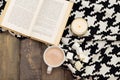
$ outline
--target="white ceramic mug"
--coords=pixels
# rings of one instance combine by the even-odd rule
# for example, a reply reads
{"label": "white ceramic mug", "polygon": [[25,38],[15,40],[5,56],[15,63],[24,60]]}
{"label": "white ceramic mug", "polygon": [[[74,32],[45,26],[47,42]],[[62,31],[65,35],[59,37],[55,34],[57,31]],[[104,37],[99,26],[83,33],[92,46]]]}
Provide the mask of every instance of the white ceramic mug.
{"label": "white ceramic mug", "polygon": [[51,74],[53,68],[55,68],[61,66],[65,60],[65,54],[63,50],[61,48],[57,46],[51,46],[49,47],[45,50],[45,51],[43,55],[44,62],[48,65],[47,72],[49,74]]}

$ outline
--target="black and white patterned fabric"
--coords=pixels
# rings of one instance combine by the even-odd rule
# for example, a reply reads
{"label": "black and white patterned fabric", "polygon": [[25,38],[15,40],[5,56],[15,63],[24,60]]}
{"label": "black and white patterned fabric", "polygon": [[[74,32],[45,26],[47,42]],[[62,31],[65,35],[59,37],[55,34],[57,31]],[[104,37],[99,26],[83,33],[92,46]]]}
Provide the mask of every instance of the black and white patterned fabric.
{"label": "black and white patterned fabric", "polygon": [[[89,80],[87,79],[96,80],[120,80],[120,19],[120,0],[74,0],[74,5],[67,24],[61,41],[59,46],[61,46],[65,52],[67,58],[67,56],[70,52],[72,56],[71,60],[70,60],[66,58],[66,60],[62,66],[68,69],[69,69],[69,66],[71,66],[72,70],[70,69],[73,74],[75,80]],[[79,37],[74,35],[73,34],[70,29],[70,26],[73,20],[79,17],[85,18],[88,23],[88,30],[86,34],[82,36]],[[80,60],[75,49],[72,48],[72,46],[76,43],[74,42],[78,42],[79,43],[79,47],[82,48],[83,51],[89,58],[88,62],[86,63]],[[81,69],[77,70],[75,67],[75,62],[79,61],[83,65]],[[5,5],[5,0],[0,0],[0,15]],[[17,35],[11,32],[9,32],[13,35],[17,37],[22,38],[20,35]],[[1,28],[0,27],[0,32],[6,31]]]}
{"label": "black and white patterned fabric", "polygon": [[[72,58],[71,60],[67,59],[66,60],[63,66],[66,67],[71,68],[68,66],[71,66],[72,70],[70,69],[73,74],[74,78],[77,80],[81,79],[86,80],[90,79],[95,80],[120,80],[120,19],[120,0],[74,0],[74,4],[73,9],[69,18],[67,26],[65,30],[61,41],[61,45],[60,45],[64,50],[66,54],[66,56],[70,53],[72,54]],[[73,20],[79,17],[81,17],[87,20],[88,24],[88,30],[86,34],[80,37],[73,35],[73,34],[70,29],[70,26]],[[72,49],[72,47],[75,42],[77,42],[79,43],[79,47],[81,47],[84,52],[89,58],[89,59],[88,63],[85,63],[80,60],[75,49]],[[79,70],[78,71],[75,67],[75,62],[76,62],[78,61],[83,64],[83,67]]]}
{"label": "black and white patterned fabric", "polygon": [[[119,21],[120,17],[120,0],[103,0],[105,1],[101,0],[75,0],[75,2],[73,8],[73,9],[69,18],[67,26],[65,31],[63,37],[75,39],[85,40],[84,39],[87,41],[96,40],[120,40],[120,19]],[[88,32],[83,36],[78,38],[77,36],[73,36],[73,35],[70,31],[70,25],[75,18],[79,18],[77,17],[81,17],[87,20],[89,28],[88,27]]]}
{"label": "black and white patterned fabric", "polygon": [[[0,15],[1,15],[6,3],[6,1],[4,0],[0,0]],[[0,27],[0,32],[7,31],[5,30]]]}
{"label": "black and white patterned fabric", "polygon": [[[88,42],[84,41],[81,43],[79,43],[80,46],[83,50],[86,55],[88,55],[89,59],[88,63],[86,63],[82,62],[77,55],[76,51],[74,51],[76,50],[71,48],[74,43],[75,42],[68,44],[70,45],[65,44],[60,47],[64,48],[64,50],[66,53],[66,57],[70,52],[73,55],[71,60],[67,59],[66,60],[64,64],[64,68],[65,67],[69,65],[72,65],[73,70],[75,70],[75,72],[73,72],[74,78],[77,80],[82,79],[80,78],[85,78],[85,80],[90,78],[91,76],[92,78],[92,80],[120,80],[120,41],[86,41]],[[76,61],[80,61],[83,65],[83,67],[79,70],[78,71],[75,67],[75,63]]]}

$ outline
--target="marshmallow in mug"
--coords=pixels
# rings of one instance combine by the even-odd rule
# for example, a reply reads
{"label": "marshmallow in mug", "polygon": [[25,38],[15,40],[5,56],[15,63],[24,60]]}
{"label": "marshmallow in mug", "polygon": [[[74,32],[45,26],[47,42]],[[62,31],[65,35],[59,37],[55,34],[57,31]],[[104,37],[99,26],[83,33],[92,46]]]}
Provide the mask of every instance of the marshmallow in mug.
{"label": "marshmallow in mug", "polygon": [[81,18],[77,18],[74,20],[73,21],[71,25],[71,30],[75,35],[80,36],[86,33],[88,28],[88,25],[85,19]]}

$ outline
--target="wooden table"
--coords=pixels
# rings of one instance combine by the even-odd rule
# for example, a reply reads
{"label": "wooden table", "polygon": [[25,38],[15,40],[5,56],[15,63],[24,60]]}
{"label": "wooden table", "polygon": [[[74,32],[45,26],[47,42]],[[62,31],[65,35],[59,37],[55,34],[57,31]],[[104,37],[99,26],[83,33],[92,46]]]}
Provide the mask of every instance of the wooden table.
{"label": "wooden table", "polygon": [[22,40],[21,41],[18,39],[12,36],[8,33],[7,32],[5,33],[0,33],[0,80],[73,80],[71,72],[68,71],[61,68],[60,67],[53,70],[52,74],[48,75],[47,73],[46,75],[46,69],[47,67],[43,61],[43,53],[47,46],[46,46],[42,43],[32,40],[28,39]]}

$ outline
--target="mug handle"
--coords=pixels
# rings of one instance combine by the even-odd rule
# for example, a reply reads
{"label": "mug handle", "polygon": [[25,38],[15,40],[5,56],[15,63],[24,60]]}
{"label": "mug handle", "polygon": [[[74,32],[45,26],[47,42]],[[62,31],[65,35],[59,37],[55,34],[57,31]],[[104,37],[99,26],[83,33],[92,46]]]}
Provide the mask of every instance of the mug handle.
{"label": "mug handle", "polygon": [[53,68],[52,67],[48,66],[47,70],[47,74],[51,74]]}

